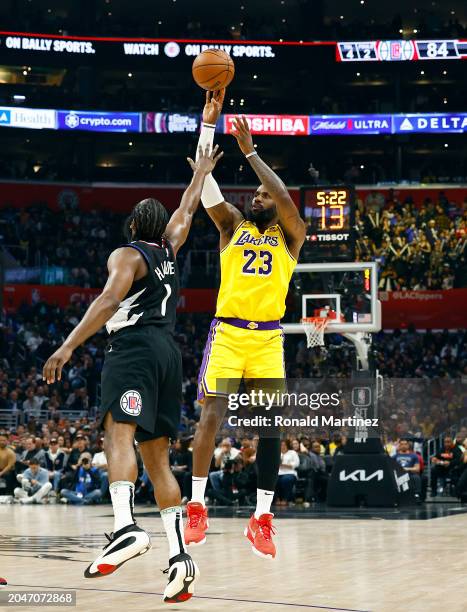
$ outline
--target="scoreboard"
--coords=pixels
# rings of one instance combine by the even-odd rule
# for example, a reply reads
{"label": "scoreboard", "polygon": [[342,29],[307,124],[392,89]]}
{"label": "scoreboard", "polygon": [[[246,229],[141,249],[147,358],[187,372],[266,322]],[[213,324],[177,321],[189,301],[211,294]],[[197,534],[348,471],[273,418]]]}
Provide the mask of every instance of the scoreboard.
{"label": "scoreboard", "polygon": [[379,41],[355,42],[338,42],[336,47],[337,61],[344,62],[353,62],[376,61],[380,62],[389,61],[447,60],[454,59],[467,59],[467,40],[377,40]]}
{"label": "scoreboard", "polygon": [[355,249],[355,193],[352,187],[343,185],[327,186],[307,186],[301,188],[301,212],[306,222],[307,228],[306,241],[300,257],[300,262],[327,262],[354,261]]}

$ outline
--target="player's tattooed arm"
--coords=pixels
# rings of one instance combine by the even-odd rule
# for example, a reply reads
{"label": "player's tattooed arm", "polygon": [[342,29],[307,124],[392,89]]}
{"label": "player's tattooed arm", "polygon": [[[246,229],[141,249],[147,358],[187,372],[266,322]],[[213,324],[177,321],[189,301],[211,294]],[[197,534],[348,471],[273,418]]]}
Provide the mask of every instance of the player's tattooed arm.
{"label": "player's tattooed arm", "polygon": [[193,177],[182,197],[179,208],[174,212],[166,228],[165,235],[170,242],[175,254],[187,239],[194,215],[198,207],[200,200],[204,182],[206,176],[211,173],[219,159],[223,156],[223,152],[218,152],[218,146],[216,145],[211,152],[208,144],[204,151],[199,147],[198,154],[198,158],[196,162],[189,158],[187,159],[193,171]]}
{"label": "player's tattooed arm", "polygon": [[278,175],[261,159],[255,150],[249,126],[245,117],[239,117],[233,120],[235,129],[232,133],[236,139],[241,150],[244,154],[259,179],[276,204],[280,225],[285,235],[291,253],[297,260],[301,247],[305,241],[306,231],[306,226],[285,185]]}
{"label": "player's tattooed arm", "polygon": [[103,327],[118,309],[120,303],[127,294],[142,263],[142,255],[134,249],[122,247],[116,250],[109,257],[107,265],[109,274],[106,284],[102,292],[90,305],[81,321],[70,334],[59,349],[48,359],[43,368],[43,378],[48,384],[61,380],[62,368],[70,359],[74,350]]}

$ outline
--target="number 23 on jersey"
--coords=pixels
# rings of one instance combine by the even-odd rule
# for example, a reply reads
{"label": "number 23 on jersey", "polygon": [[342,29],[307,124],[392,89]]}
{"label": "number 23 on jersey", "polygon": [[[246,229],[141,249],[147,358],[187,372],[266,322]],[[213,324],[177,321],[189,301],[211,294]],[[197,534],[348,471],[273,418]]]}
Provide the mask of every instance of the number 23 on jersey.
{"label": "number 23 on jersey", "polygon": [[250,249],[245,249],[243,252],[245,262],[242,269],[242,274],[255,275],[255,274],[262,275],[267,275],[271,274],[273,257],[272,252],[264,250],[258,251]]}

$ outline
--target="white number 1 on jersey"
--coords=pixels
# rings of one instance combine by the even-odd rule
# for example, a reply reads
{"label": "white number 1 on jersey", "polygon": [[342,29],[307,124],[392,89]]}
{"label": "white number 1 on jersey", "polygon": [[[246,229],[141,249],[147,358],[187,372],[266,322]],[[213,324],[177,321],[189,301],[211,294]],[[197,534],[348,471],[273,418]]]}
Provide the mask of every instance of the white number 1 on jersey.
{"label": "white number 1 on jersey", "polygon": [[165,283],[164,286],[166,290],[167,293],[161,303],[161,316],[165,316],[166,312],[167,302],[172,292],[171,287],[169,284]]}

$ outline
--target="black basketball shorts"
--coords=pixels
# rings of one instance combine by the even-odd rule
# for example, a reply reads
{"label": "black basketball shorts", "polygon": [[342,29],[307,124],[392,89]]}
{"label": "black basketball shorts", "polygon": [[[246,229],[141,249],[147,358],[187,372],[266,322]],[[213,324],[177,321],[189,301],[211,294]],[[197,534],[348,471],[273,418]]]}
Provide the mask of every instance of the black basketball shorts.
{"label": "black basketball shorts", "polygon": [[165,436],[176,439],[181,417],[182,387],[182,363],[180,351],[171,334],[154,326],[148,325],[124,329],[112,335],[107,346],[102,374],[100,419],[102,423],[107,412],[111,412],[114,421],[136,423],[135,440],[142,442]]}

